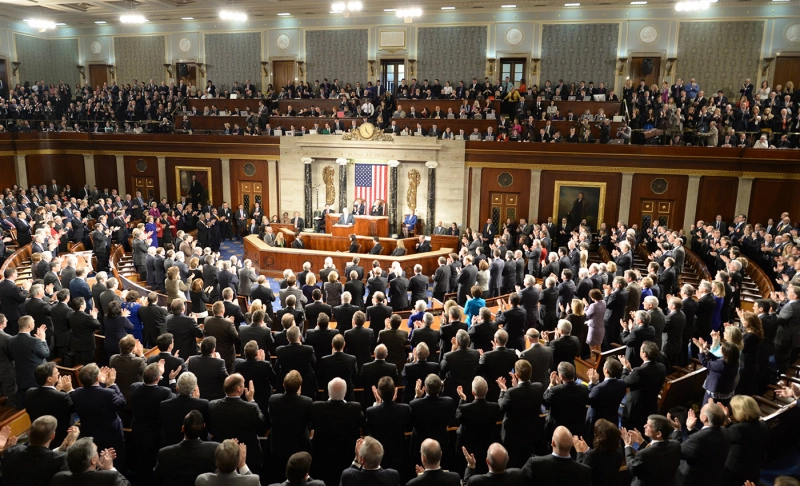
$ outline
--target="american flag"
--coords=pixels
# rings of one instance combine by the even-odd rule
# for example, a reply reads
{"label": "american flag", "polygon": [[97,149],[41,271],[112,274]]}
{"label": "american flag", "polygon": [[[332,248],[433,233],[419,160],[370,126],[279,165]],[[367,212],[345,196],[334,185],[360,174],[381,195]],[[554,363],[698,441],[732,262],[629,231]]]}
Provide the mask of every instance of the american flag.
{"label": "american flag", "polygon": [[355,198],[363,199],[368,215],[373,203],[376,199],[386,200],[388,176],[387,169],[388,165],[366,164],[355,164]]}

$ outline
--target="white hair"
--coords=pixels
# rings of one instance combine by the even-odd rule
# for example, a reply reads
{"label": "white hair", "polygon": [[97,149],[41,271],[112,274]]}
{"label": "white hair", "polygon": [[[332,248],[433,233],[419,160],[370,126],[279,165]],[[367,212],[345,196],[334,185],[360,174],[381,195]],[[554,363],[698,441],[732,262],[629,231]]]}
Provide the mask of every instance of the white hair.
{"label": "white hair", "polygon": [[328,389],[329,395],[331,400],[335,400],[339,401],[344,400],[347,390],[347,384],[343,379],[339,378],[333,378],[328,384]]}
{"label": "white hair", "polygon": [[654,296],[651,295],[644,298],[643,302],[654,308],[658,307],[658,298]]}

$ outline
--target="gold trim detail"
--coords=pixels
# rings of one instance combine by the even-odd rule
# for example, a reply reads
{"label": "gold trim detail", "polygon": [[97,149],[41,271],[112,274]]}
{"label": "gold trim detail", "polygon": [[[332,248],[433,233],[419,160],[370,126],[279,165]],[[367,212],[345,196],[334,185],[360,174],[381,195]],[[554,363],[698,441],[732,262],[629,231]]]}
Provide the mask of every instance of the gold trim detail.
{"label": "gold trim detail", "polygon": [[204,172],[207,174],[208,184],[207,190],[208,194],[208,201],[209,205],[213,205],[213,179],[212,168],[208,167],[184,166],[175,166],[175,186],[176,190],[175,197],[179,202],[181,199],[180,175],[181,171],[192,172]]}

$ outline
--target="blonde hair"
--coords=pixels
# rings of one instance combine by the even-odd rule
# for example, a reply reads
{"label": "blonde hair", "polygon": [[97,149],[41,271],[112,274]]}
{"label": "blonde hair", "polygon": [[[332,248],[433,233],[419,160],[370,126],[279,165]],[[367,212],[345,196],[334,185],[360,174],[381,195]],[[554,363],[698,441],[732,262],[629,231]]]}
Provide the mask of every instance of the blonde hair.
{"label": "blonde hair", "polygon": [[317,285],[316,284],[316,275],[310,272],[306,275],[305,284],[311,286]]}
{"label": "blonde hair", "polygon": [[649,277],[644,277],[641,282],[642,287],[649,288],[651,288],[653,285],[653,280]]}
{"label": "blonde hair", "polygon": [[584,250],[581,250],[579,254],[580,256],[580,268],[587,268],[588,264],[588,251]]}
{"label": "blonde hair", "polygon": [[571,305],[571,309],[573,314],[579,316],[583,316],[584,314],[584,303],[582,300],[578,299],[572,299]]}
{"label": "blonde hair", "polygon": [[725,328],[724,333],[725,340],[730,343],[736,347],[741,351],[744,347],[742,331],[737,327],[733,326],[729,326]]}
{"label": "blonde hair", "polygon": [[328,282],[331,283],[338,281],[339,277],[338,273],[335,271],[333,271],[329,273],[328,278]]}
{"label": "blonde hair", "polygon": [[736,395],[731,399],[730,406],[732,419],[736,422],[748,422],[758,420],[760,419],[760,409],[756,401],[752,397],[743,395]]}
{"label": "blonde hair", "polygon": [[713,281],[712,284],[712,292],[715,297],[724,298],[725,296],[725,288],[723,283],[718,281]]}

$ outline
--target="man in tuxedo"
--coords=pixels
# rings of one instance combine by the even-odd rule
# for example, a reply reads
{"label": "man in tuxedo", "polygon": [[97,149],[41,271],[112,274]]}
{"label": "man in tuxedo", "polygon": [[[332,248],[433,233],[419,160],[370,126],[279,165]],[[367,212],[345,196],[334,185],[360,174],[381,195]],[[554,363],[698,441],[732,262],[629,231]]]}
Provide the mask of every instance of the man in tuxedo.
{"label": "man in tuxedo", "polygon": [[344,401],[347,390],[347,385],[345,381],[336,377],[327,384],[329,401],[319,401],[312,404],[310,414],[310,428],[314,430],[313,447],[317,459],[312,466],[313,474],[327,484],[335,484],[341,473],[351,461],[351,448],[360,436],[360,428],[364,422],[364,415],[358,403]]}
{"label": "man in tuxedo", "polygon": [[216,468],[215,463],[215,452],[220,443],[211,441],[203,441],[200,437],[204,434],[206,426],[204,414],[197,410],[190,410],[181,421],[182,440],[178,443],[166,445],[159,450],[154,470],[154,482],[156,486],[172,485],[179,486],[193,486],[197,477],[202,474],[214,472]]}
{"label": "man in tuxedo", "polygon": [[228,439],[238,439],[239,443],[245,444],[247,452],[247,467],[256,475],[260,473],[262,455],[258,437],[264,435],[269,428],[269,424],[262,412],[254,401],[255,389],[251,381],[246,387],[244,379],[241,374],[233,374],[226,378],[224,384],[225,397],[209,403],[209,420],[214,438],[222,442]]}
{"label": "man in tuxedo", "polygon": [[681,445],[678,441],[669,439],[674,430],[673,425],[666,417],[659,415],[650,415],[644,428],[644,436],[651,440],[646,446],[645,439],[639,431],[633,430],[622,434],[622,438],[625,444],[624,452],[627,469],[633,478],[632,486],[640,486],[649,484],[658,485],[672,485],[681,461]]}
{"label": "man in tuxedo", "polygon": [[67,436],[71,421],[71,417],[74,412],[74,407],[71,397],[72,385],[70,376],[61,377],[54,361],[37,366],[34,372],[34,377],[38,386],[27,390],[26,395],[26,411],[30,417],[30,420],[34,422],[41,417],[52,416],[57,420],[57,426],[54,430],[53,445],[60,445]]}
{"label": "man in tuxedo", "polygon": [[[686,422],[686,425],[690,435],[680,446],[680,464],[675,484],[687,485],[692,484],[712,484],[719,483],[731,445],[730,435],[724,425],[726,420],[726,416],[721,406],[715,403],[704,404],[701,410],[699,419],[701,430],[695,430],[698,421],[691,410]],[[672,437],[678,436],[678,431],[674,431]]]}
{"label": "man in tuxedo", "polygon": [[591,480],[591,468],[572,459],[570,452],[573,446],[573,434],[567,427],[559,426],[554,430],[551,442],[552,454],[544,456],[532,456],[526,463],[523,470],[530,484],[535,481],[544,484],[564,486],[579,486],[589,484]]}
{"label": "man in tuxedo", "polygon": [[[463,389],[459,387],[458,392],[460,399],[456,413],[456,420],[460,423],[457,432],[456,452],[464,448],[472,452],[478,462],[478,472],[486,473],[485,458],[493,437],[495,425],[500,415],[500,407],[495,401],[487,398],[488,387],[487,382],[483,377],[478,376],[473,379],[471,390],[474,400],[468,403]],[[512,369],[513,365],[507,369]]]}
{"label": "man in tuxedo", "polygon": [[33,316],[27,315],[19,318],[19,333],[8,340],[8,353],[13,361],[17,388],[17,407],[21,409],[25,408],[27,389],[36,388],[35,371],[38,366],[46,363],[50,350],[46,341],[46,324],[41,324],[34,332],[35,322]]}

